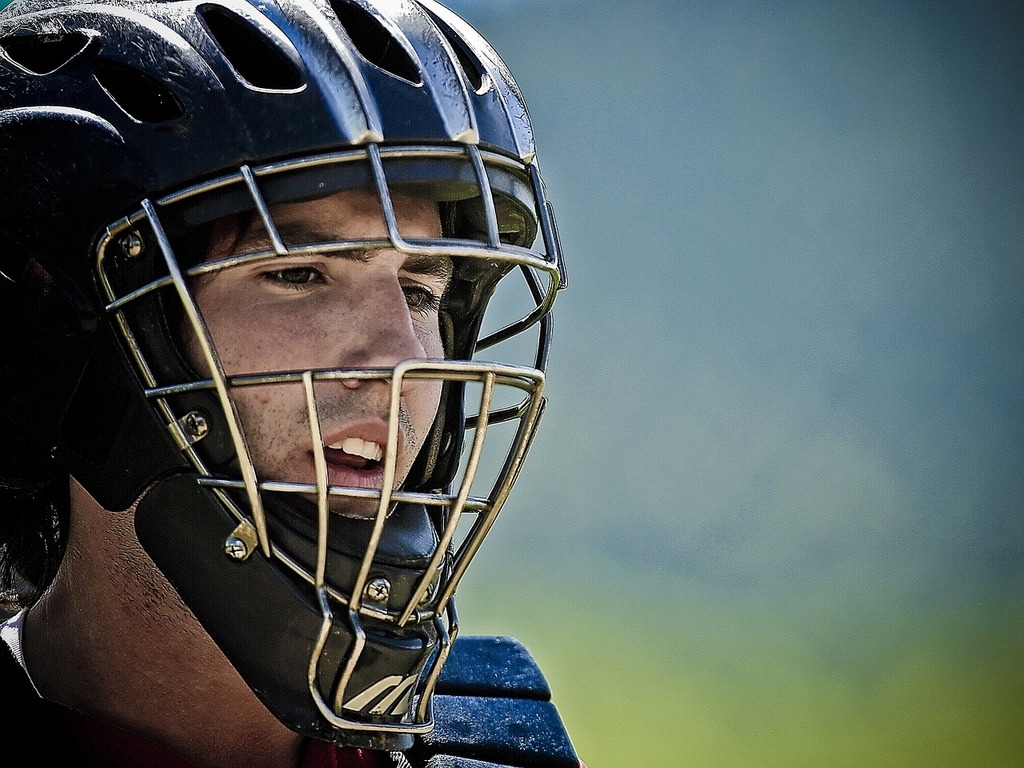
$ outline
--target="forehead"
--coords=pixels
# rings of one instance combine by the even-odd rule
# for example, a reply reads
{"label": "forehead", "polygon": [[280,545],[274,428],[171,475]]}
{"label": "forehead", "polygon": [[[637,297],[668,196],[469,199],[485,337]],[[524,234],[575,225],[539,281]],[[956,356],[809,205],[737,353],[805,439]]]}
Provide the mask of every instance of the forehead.
{"label": "forehead", "polygon": [[[301,248],[303,252],[319,243],[370,239],[379,241],[389,239],[389,232],[381,202],[374,189],[357,188],[340,191],[316,199],[275,204],[269,207],[271,222],[282,243],[288,248]],[[256,211],[226,218],[215,221],[209,237],[204,260],[209,261],[249,251],[263,251],[272,246],[274,240]],[[392,194],[391,201],[399,234],[404,238],[434,238],[442,236],[442,227],[438,204],[434,201],[405,194]]]}
{"label": "forehead", "polygon": [[[283,230],[299,225],[313,227],[323,234],[339,239],[362,237],[386,237],[388,232],[381,202],[375,190],[359,188],[336,192],[327,196],[306,201],[285,203],[272,206],[270,210],[275,224]],[[391,196],[396,221],[404,237],[435,237],[441,234],[440,216],[437,203],[426,199],[398,193]]]}

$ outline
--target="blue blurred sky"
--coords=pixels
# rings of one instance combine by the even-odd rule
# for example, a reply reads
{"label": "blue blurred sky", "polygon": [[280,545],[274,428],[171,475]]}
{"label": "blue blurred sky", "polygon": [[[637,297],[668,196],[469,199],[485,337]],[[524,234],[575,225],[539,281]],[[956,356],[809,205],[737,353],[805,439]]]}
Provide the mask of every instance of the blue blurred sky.
{"label": "blue blurred sky", "polygon": [[1024,22],[1020,3],[616,2],[471,2],[452,2],[497,45],[526,91],[568,255],[571,287],[561,299],[549,389],[552,402],[535,453],[498,534],[516,555],[567,564],[692,588],[730,591],[813,590],[899,600],[1021,596],[1024,535]]}
{"label": "blue blurred sky", "polygon": [[450,0],[501,51],[526,93],[569,260],[571,286],[560,301],[549,391],[552,403],[532,458],[489,548],[495,572],[518,563],[572,571],[590,581],[613,578],[727,592],[810,590],[918,600],[976,597],[1017,603],[1024,590],[1024,49],[1024,11],[1020,2],[689,2],[677,0]]}
{"label": "blue blurred sky", "polygon": [[676,0],[450,0],[501,51],[526,92],[569,259],[571,287],[560,302],[549,390],[552,404],[528,467],[490,547],[494,571],[526,562],[600,581],[601,574],[724,593],[775,590],[855,592],[898,600],[964,597],[1017,600],[1024,590],[1024,54],[1024,10],[1014,2],[680,2]]}

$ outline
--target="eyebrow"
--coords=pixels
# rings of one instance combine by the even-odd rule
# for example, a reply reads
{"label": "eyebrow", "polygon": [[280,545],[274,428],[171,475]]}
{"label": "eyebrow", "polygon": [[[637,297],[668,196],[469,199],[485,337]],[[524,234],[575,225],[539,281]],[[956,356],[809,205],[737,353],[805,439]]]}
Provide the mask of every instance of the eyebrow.
{"label": "eyebrow", "polygon": [[[314,246],[318,243],[343,242],[347,240],[336,233],[325,230],[306,222],[288,222],[277,227],[278,234],[286,246],[301,245]],[[452,278],[454,269],[451,257],[422,254],[410,254],[402,265],[403,271],[419,275],[436,277],[448,281]],[[363,248],[325,253],[325,256],[365,262],[371,258],[376,249],[367,249]],[[236,248],[247,240],[269,241],[269,235],[259,219],[255,219],[249,229],[238,238]]]}

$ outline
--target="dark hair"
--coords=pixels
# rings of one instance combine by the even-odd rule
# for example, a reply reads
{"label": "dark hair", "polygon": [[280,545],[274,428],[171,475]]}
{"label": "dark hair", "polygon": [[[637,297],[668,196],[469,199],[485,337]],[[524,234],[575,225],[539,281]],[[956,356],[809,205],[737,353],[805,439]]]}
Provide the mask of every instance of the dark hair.
{"label": "dark hair", "polygon": [[12,610],[32,604],[51,583],[63,558],[66,548],[69,517],[69,475],[47,456],[42,455],[18,440],[17,431],[6,429],[0,423],[0,608]]}

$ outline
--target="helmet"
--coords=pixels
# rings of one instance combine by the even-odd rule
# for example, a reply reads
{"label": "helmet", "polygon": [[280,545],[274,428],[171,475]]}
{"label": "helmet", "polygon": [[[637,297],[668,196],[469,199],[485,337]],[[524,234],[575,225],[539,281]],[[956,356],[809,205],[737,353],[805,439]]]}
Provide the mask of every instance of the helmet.
{"label": "helmet", "polygon": [[[542,412],[552,306],[565,281],[560,245],[538,166],[525,103],[508,70],[490,46],[463,20],[431,0],[78,0],[17,0],[0,13],[0,310],[5,355],[0,362],[4,428],[53,458],[108,510],[133,506],[139,540],[254,692],[284,724],[317,739],[381,749],[404,749],[432,726],[432,692],[458,629],[453,592],[517,478]],[[444,353],[380,368],[227,371],[194,290],[201,276],[304,250],[330,253],[381,248],[452,261],[452,275],[438,313]],[[322,387],[340,380],[383,381],[391,401],[380,488],[331,485],[318,409]],[[245,387],[301,387],[316,469],[314,483],[272,477],[254,460],[236,402]],[[274,220],[281,206],[357,189],[373,191],[387,236],[357,240],[291,240]],[[404,483],[394,482],[403,385],[424,378],[438,384],[437,413]],[[205,259],[213,229],[241,216],[267,233],[259,247]],[[441,236],[413,237],[403,232],[394,205],[401,195],[437,204]],[[372,500],[373,514],[357,519],[332,512],[338,496]]]}

